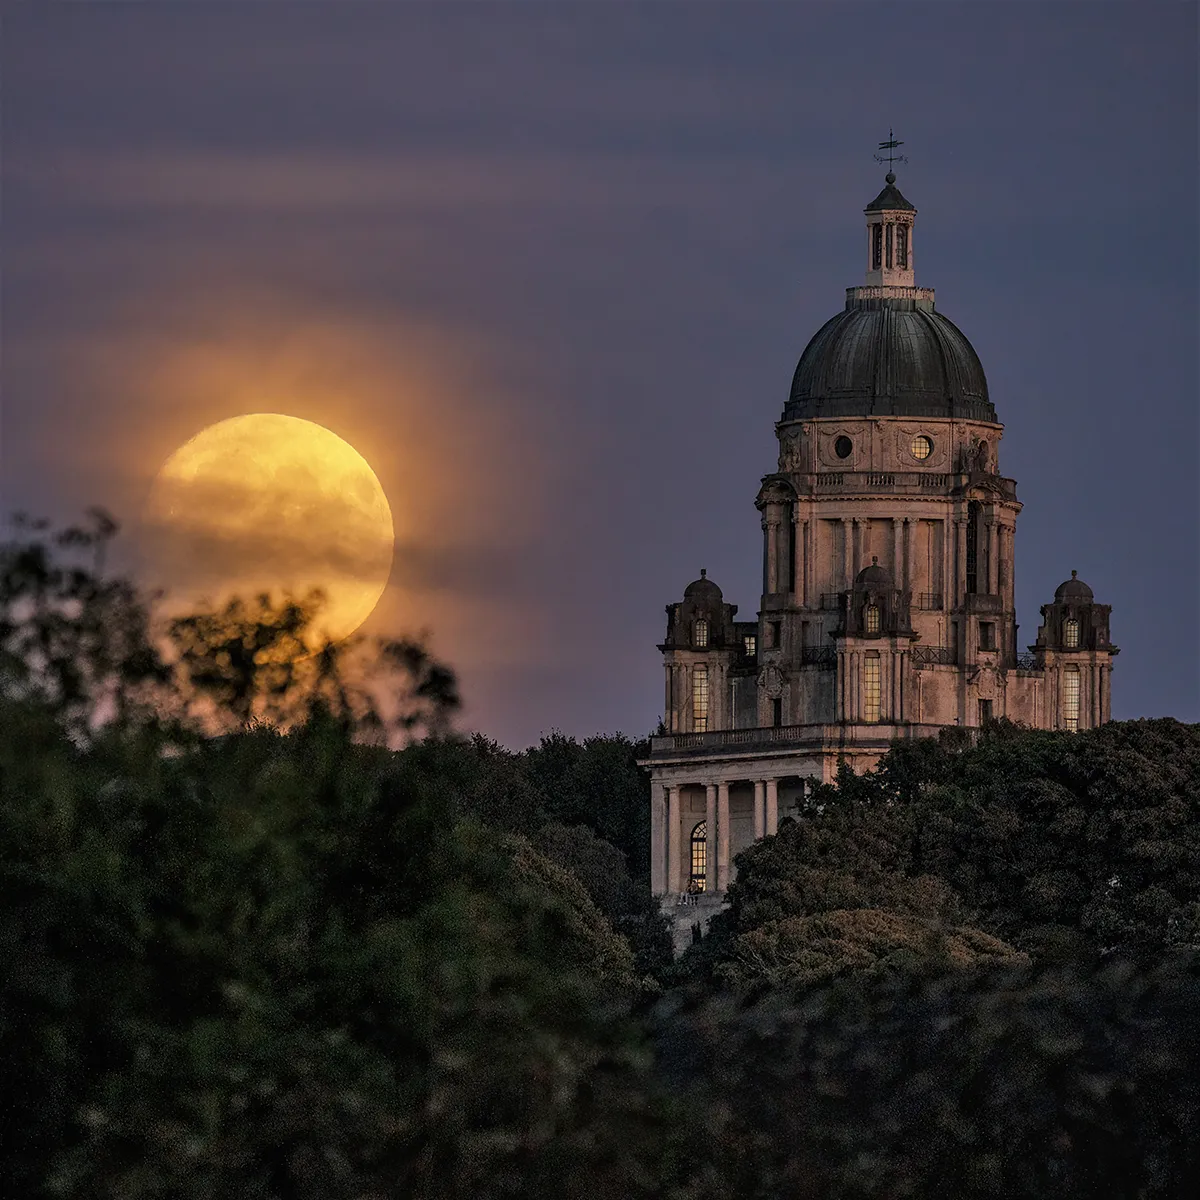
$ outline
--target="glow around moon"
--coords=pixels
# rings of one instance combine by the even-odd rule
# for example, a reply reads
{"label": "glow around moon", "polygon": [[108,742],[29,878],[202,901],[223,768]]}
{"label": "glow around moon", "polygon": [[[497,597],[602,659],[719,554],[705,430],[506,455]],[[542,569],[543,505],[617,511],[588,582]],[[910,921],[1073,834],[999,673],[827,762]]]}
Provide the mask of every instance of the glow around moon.
{"label": "glow around moon", "polygon": [[299,596],[314,588],[323,589],[327,601],[318,622],[321,631],[336,640],[346,637],[366,619],[379,600],[389,577],[394,545],[392,513],[380,483],[366,460],[349,444],[319,424],[286,415],[259,413],[231,418],[204,429],[169,457],[156,476],[145,509],[148,580],[166,590],[168,607],[175,612],[201,599],[216,603],[236,593],[248,598],[266,591],[278,600],[287,591]]}

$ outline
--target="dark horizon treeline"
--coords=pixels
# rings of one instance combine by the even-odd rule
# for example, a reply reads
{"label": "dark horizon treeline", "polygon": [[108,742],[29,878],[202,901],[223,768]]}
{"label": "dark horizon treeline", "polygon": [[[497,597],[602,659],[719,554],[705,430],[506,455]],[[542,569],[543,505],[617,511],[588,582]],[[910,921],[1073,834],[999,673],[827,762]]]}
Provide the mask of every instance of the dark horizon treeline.
{"label": "dark horizon treeline", "polygon": [[449,732],[457,695],[452,673],[410,641],[312,649],[305,637],[318,597],[280,606],[254,600],[159,622],[145,597],[102,571],[109,524],[61,533],[29,524],[0,553],[0,1048],[13,1112],[0,1145],[0,1183],[6,1195],[104,1198],[663,1197],[672,1200],[797,1197],[1171,1197],[1189,1195],[1200,1170],[1200,728],[1167,720],[1120,723],[1073,736],[990,725],[975,746],[955,738],[897,745],[875,773],[816,790],[801,818],[741,854],[728,908],[678,961],[648,888],[648,785],[627,737],[549,738],[521,753]]}

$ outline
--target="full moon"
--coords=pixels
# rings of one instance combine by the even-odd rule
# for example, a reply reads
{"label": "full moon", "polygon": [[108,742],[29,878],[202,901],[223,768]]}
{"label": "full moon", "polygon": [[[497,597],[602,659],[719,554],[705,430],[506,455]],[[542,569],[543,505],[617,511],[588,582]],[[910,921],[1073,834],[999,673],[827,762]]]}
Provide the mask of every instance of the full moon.
{"label": "full moon", "polygon": [[320,424],[272,412],[237,416],[207,427],[175,451],[158,471],[145,506],[147,578],[166,592],[168,606],[176,612],[200,600],[216,603],[237,593],[248,599],[266,592],[278,601],[287,592],[299,598],[315,587],[324,591],[325,603],[316,621],[318,632],[338,641],[356,630],[376,606],[389,577],[394,547],[393,517],[384,491],[368,463],[354,448]]}

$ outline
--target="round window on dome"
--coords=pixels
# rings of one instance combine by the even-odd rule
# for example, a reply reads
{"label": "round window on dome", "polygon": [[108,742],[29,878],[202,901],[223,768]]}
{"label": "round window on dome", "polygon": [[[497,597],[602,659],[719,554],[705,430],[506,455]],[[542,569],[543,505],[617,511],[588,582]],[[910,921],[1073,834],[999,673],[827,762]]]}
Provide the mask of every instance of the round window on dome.
{"label": "round window on dome", "polygon": [[932,440],[928,436],[922,435],[917,435],[912,440],[910,448],[914,457],[919,460],[925,460],[931,455],[933,448]]}
{"label": "round window on dome", "polygon": [[850,456],[852,452],[853,446],[851,439],[843,435],[837,438],[834,443],[834,450],[836,455],[840,458],[844,459]]}

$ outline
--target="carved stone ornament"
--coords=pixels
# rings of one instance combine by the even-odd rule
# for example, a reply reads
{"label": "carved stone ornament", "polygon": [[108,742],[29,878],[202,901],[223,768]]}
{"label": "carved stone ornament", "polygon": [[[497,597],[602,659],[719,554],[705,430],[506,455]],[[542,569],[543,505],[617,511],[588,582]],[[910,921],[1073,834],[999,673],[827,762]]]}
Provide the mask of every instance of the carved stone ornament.
{"label": "carved stone ornament", "polygon": [[768,505],[785,505],[790,506],[795,498],[794,493],[787,482],[777,478],[768,478],[761,487],[755,506],[761,510]]}
{"label": "carved stone ornament", "polygon": [[785,679],[782,671],[776,665],[768,665],[760,673],[757,681],[759,689],[772,699],[781,697],[784,689]]}
{"label": "carved stone ornament", "polygon": [[993,473],[997,470],[993,458],[991,444],[983,437],[974,437],[969,448],[964,446],[963,457],[963,465],[965,470],[970,473]]}
{"label": "carved stone ornament", "polygon": [[780,471],[796,471],[800,469],[802,464],[803,442],[802,435],[796,434],[782,440],[780,445],[779,466]]}

